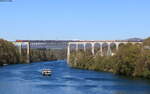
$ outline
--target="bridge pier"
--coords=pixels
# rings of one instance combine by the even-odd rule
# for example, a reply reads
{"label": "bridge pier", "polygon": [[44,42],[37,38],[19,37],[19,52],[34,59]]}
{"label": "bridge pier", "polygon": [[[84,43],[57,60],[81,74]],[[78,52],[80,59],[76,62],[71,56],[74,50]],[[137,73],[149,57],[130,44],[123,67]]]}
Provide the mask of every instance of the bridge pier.
{"label": "bridge pier", "polygon": [[83,43],[84,48],[84,52],[86,52],[86,43]]}
{"label": "bridge pier", "polygon": [[95,54],[94,49],[95,51],[94,47],[95,43],[92,43],[92,54],[94,55]]}
{"label": "bridge pier", "polygon": [[67,63],[69,63],[70,59],[70,44],[68,44],[67,47]]}
{"label": "bridge pier", "polygon": [[118,51],[119,47],[119,43],[115,43],[116,47],[116,51]]}
{"label": "bridge pier", "polygon": [[76,52],[78,52],[78,48],[79,44],[77,42],[76,44]]}
{"label": "bridge pier", "polygon": [[30,63],[30,43],[28,41],[27,46],[27,61],[25,62]]}
{"label": "bridge pier", "polygon": [[107,56],[111,56],[112,54],[110,46],[111,43],[106,43],[108,44],[107,55]]}
{"label": "bridge pier", "polygon": [[102,44],[104,43],[100,43],[100,53],[102,57],[103,55],[103,45]]}
{"label": "bridge pier", "polygon": [[27,56],[26,63],[30,63],[30,42],[13,42],[13,43],[16,47],[17,45],[19,49],[19,53],[21,57],[22,55],[22,46],[24,43],[27,47],[26,46],[27,50],[26,51],[27,55],[25,56]]}
{"label": "bridge pier", "polygon": [[19,43],[19,48],[18,46],[19,49],[19,53],[21,57],[22,54],[22,45],[23,44]]}

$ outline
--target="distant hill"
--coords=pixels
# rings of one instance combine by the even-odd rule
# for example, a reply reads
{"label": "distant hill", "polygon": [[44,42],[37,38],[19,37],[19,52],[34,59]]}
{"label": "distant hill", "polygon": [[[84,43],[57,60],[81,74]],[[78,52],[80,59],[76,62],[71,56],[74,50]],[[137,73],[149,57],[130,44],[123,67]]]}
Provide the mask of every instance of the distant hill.
{"label": "distant hill", "polygon": [[130,38],[125,40],[132,41],[138,41],[136,42],[140,41],[143,41],[145,39],[137,38]]}

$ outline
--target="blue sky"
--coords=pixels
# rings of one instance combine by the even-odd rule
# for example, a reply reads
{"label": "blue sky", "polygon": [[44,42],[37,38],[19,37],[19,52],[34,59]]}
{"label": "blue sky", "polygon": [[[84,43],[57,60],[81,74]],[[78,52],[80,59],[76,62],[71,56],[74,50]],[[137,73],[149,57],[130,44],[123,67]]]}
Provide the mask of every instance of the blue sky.
{"label": "blue sky", "polygon": [[133,37],[145,38],[150,36],[150,0],[14,0],[14,2],[0,2],[0,37],[8,40],[25,39],[40,40],[61,39],[65,40],[66,39],[70,39],[93,40],[105,40],[124,39],[128,38]]}

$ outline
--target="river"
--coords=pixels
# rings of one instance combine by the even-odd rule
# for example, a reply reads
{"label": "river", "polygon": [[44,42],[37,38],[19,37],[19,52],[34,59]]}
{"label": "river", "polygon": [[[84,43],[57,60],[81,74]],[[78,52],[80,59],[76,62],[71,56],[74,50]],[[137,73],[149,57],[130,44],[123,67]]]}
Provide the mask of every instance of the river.
{"label": "river", "polygon": [[[11,65],[5,66],[0,68],[0,94],[150,94],[150,81],[142,79],[140,80],[135,80],[124,77],[118,76],[111,73],[102,72],[88,71],[89,70],[74,69],[67,66],[66,62],[62,60],[58,61],[54,61],[26,64]],[[45,68],[49,68],[53,70],[53,72],[52,76],[47,77],[41,75],[41,70]]]}

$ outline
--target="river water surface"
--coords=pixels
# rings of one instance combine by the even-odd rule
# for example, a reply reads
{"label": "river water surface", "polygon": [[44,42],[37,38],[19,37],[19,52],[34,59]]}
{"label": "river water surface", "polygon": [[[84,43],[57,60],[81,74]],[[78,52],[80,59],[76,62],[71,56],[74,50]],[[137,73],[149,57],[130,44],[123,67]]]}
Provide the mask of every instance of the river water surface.
{"label": "river water surface", "polygon": [[[150,81],[146,80],[134,80],[123,77],[117,76],[113,74],[104,72],[99,72],[84,70],[77,69],[73,69],[68,67],[65,61],[52,61],[48,62],[42,62],[38,63],[26,64],[11,65],[3,67],[0,68],[0,94],[150,94]],[[45,68],[49,68],[53,70],[53,72],[52,76],[48,77],[44,76],[41,75],[41,70]]]}

